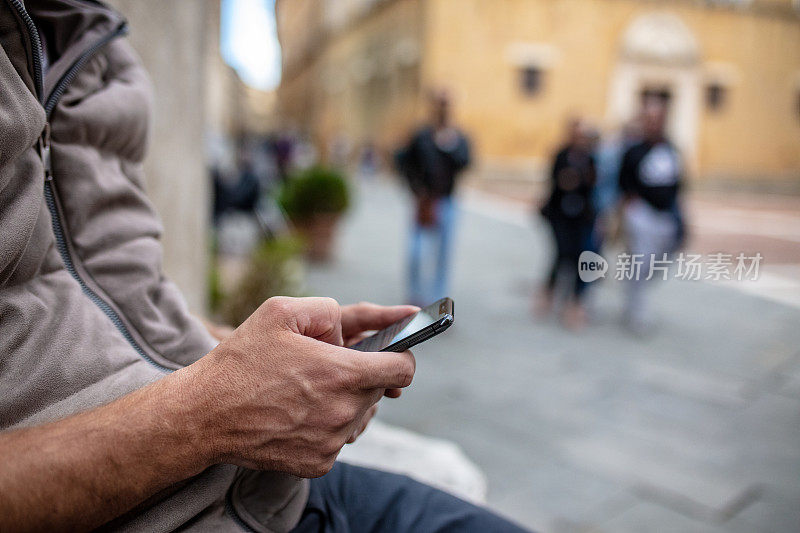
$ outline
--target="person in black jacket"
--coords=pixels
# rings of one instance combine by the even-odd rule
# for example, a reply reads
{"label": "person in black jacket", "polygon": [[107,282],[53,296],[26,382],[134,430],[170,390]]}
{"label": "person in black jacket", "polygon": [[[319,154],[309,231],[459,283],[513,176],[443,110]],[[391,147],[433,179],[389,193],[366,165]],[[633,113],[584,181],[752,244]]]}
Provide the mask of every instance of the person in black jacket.
{"label": "person in black jacket", "polygon": [[[407,180],[415,200],[415,216],[411,234],[409,265],[409,302],[418,305],[426,305],[447,295],[448,287],[449,261],[455,213],[455,207],[452,197],[458,176],[469,165],[471,157],[469,140],[451,121],[451,99],[445,91],[437,91],[431,94],[431,119],[429,123],[416,131],[406,146],[397,153],[395,159],[398,170]],[[435,256],[435,269],[433,279],[427,279],[422,275],[423,247],[434,245],[437,252],[425,256]]]}
{"label": "person in black jacket", "polygon": [[582,300],[586,285],[578,275],[578,260],[581,252],[588,248],[595,214],[593,206],[592,197],[596,176],[591,130],[582,120],[574,120],[569,124],[568,142],[555,156],[551,174],[551,190],[548,199],[540,211],[552,228],[556,250],[540,306],[540,311],[548,311],[552,305],[556,285],[561,272],[568,273],[572,283],[572,297],[565,308],[563,319],[569,327],[578,328],[585,323],[585,311]]}
{"label": "person in black jacket", "polygon": [[623,216],[629,251],[633,262],[639,262],[639,267],[634,267],[630,272],[625,314],[626,324],[637,333],[644,333],[651,328],[652,322],[645,295],[648,278],[654,278],[653,266],[656,262],[663,261],[680,246],[684,238],[684,224],[679,202],[679,193],[682,183],[683,165],[679,152],[666,136],[665,130],[667,109],[665,103],[659,99],[646,102],[642,112],[643,140],[629,148],[623,158],[618,182],[623,196]]}

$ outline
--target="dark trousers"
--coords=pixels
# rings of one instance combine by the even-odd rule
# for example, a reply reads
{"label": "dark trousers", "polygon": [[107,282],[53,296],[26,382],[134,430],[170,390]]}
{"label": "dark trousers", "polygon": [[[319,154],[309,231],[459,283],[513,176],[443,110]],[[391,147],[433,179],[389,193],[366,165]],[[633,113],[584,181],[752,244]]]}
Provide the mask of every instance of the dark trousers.
{"label": "dark trousers", "polygon": [[309,501],[299,524],[293,532],[302,533],[390,533],[467,532],[522,533],[523,529],[482,508],[404,476],[337,462],[331,471],[323,477],[311,480]]}
{"label": "dark trousers", "polygon": [[556,247],[556,253],[547,282],[547,286],[551,291],[555,288],[559,273],[565,270],[574,281],[573,289],[576,300],[580,299],[586,288],[587,284],[581,280],[578,274],[578,260],[582,251],[592,248],[590,240],[593,225],[593,221],[581,218],[577,219],[555,216],[548,219],[553,231]]}

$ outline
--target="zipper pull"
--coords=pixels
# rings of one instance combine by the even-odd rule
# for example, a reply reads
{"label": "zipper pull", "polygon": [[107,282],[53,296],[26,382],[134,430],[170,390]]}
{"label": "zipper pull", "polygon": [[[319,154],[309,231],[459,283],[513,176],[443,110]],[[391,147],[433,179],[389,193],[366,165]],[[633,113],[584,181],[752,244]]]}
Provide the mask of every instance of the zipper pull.
{"label": "zipper pull", "polygon": [[44,129],[39,139],[39,153],[44,167],[45,181],[52,181],[51,149],[50,151],[50,123],[46,121]]}

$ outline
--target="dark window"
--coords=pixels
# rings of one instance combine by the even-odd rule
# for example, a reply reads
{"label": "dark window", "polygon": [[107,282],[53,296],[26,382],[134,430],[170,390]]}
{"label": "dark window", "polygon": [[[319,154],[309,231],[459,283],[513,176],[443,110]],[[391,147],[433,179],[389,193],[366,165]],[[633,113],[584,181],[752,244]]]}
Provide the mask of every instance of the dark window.
{"label": "dark window", "polygon": [[523,93],[527,96],[535,96],[541,92],[543,83],[543,72],[540,68],[533,66],[523,67],[521,71],[521,84]]}
{"label": "dark window", "polygon": [[725,104],[727,94],[726,93],[726,88],[722,85],[718,83],[712,83],[707,85],[705,91],[705,98],[706,108],[711,111],[719,111]]}
{"label": "dark window", "polygon": [[640,98],[642,105],[647,105],[650,103],[658,103],[668,108],[671,102],[672,94],[669,87],[645,87],[640,92]]}
{"label": "dark window", "polygon": [[800,90],[798,90],[796,96],[796,110],[798,114],[798,118],[800,119]]}

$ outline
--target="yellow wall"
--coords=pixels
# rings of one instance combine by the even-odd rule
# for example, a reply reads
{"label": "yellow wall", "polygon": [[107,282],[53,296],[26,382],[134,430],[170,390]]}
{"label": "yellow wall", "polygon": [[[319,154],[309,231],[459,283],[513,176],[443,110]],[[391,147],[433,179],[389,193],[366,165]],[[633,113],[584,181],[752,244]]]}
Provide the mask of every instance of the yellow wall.
{"label": "yellow wall", "polygon": [[[420,88],[419,69],[421,51],[419,46],[420,32],[419,0],[400,0],[366,18],[355,31],[347,32],[332,42],[325,52],[325,65],[324,123],[327,135],[333,135],[338,125],[356,143],[372,140],[386,147],[398,141],[397,135],[412,125],[417,106]],[[416,58],[403,63],[398,56],[409,46],[416,48]]]}
{"label": "yellow wall", "polygon": [[[424,113],[424,89],[436,86],[449,86],[456,96],[457,118],[474,139],[482,179],[540,179],[551,153],[561,139],[564,122],[569,116],[584,115],[608,129],[617,117],[613,111],[614,84],[622,57],[622,40],[633,22],[645,14],[666,13],[676,16],[696,43],[696,60],[681,71],[694,80],[692,117],[686,161],[695,178],[800,181],[800,14],[791,11],[790,0],[759,0],[741,9],[711,6],[685,0],[391,0],[377,3],[370,14],[357,18],[319,43],[313,61],[287,73],[279,95],[285,112],[313,131],[320,142],[327,142],[338,132],[344,132],[356,143],[373,136],[386,148],[397,142]],[[376,58],[380,67],[390,47],[411,40],[419,46],[419,61],[402,71],[366,82],[354,81],[351,66],[361,58]],[[535,97],[524,96],[520,86],[520,67],[508,56],[515,43],[547,48],[543,91]],[[707,111],[703,102],[705,79],[724,65],[727,104],[718,112]],[[337,90],[324,89],[331,76],[339,78]],[[290,0],[298,3],[298,11],[307,10],[306,0]],[[285,0],[278,7],[290,6]]]}
{"label": "yellow wall", "polygon": [[698,13],[693,26],[697,30],[706,58],[735,62],[740,66],[741,78],[732,88],[729,108],[718,114],[705,113],[701,125],[700,160],[703,173],[710,175],[727,175],[740,178],[782,176],[800,181],[800,17],[790,20],[768,17],[746,17],[729,14],[713,18],[710,13]]}
{"label": "yellow wall", "polygon": [[[727,92],[727,105],[718,112],[709,113],[701,101],[695,166],[699,175],[729,178],[792,178],[800,181],[800,112],[797,107],[800,60],[800,19],[796,16],[758,15],[726,9],[712,9],[685,2],[658,2],[617,0],[430,0],[425,70],[427,83],[449,83],[461,94],[460,119],[473,135],[483,158],[501,168],[508,160],[546,157],[560,139],[565,118],[581,113],[602,123],[606,120],[611,77],[619,56],[620,41],[628,25],[640,15],[656,11],[668,11],[680,17],[697,39],[701,55],[700,71],[706,61],[734,64],[739,75]],[[519,69],[505,58],[507,48],[514,42],[549,43],[558,53],[554,65],[546,70],[544,91],[534,99],[524,96],[519,88]]]}

